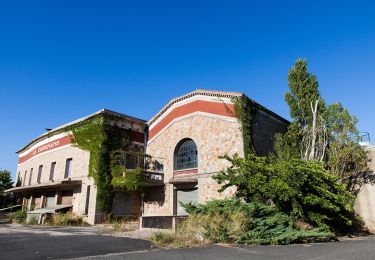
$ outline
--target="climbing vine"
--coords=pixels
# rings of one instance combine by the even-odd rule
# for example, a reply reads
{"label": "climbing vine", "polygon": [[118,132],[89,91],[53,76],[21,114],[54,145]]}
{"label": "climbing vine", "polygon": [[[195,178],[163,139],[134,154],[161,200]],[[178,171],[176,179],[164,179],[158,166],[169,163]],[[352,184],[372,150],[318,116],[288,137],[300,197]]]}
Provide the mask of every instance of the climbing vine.
{"label": "climbing vine", "polygon": [[232,101],[234,104],[234,113],[235,115],[238,119],[241,125],[241,129],[243,136],[244,146],[244,150],[245,156],[249,154],[254,152],[253,142],[252,141],[252,125],[253,117],[255,113],[255,102],[250,99],[247,96],[243,95],[241,97],[237,97],[232,99]]}
{"label": "climbing vine", "polygon": [[[119,127],[112,123],[115,119],[111,120],[108,116],[99,115],[64,129],[67,132],[71,131],[73,135],[73,145],[83,150],[90,152],[89,171],[89,176],[93,178],[97,188],[97,205],[99,210],[103,213],[110,213],[112,209],[113,198],[115,189],[126,189],[130,191],[143,191],[143,186],[144,182],[141,175],[141,170],[138,178],[134,178],[134,174],[128,173],[125,167],[124,156],[125,152],[133,148],[130,141],[130,131]],[[129,185],[118,185],[120,180],[127,183],[133,183],[133,186]],[[119,175],[119,171],[122,171],[122,176]]]}

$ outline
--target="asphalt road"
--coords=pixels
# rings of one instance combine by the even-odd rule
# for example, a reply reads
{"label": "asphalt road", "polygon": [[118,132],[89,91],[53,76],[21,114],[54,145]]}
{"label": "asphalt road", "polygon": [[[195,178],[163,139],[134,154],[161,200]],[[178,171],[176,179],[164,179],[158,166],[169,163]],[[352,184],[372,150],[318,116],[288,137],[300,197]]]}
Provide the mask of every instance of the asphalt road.
{"label": "asphalt road", "polygon": [[99,256],[85,259],[112,259],[116,260],[120,259],[135,260],[145,259],[146,260],[156,259],[171,260],[197,260],[201,259],[208,260],[226,260],[230,259],[243,260],[305,260],[361,260],[366,259],[371,260],[375,259],[375,239],[370,240],[343,242],[322,244],[304,245],[278,246],[258,246],[230,247],[214,246],[199,248],[171,250],[155,250],[148,252],[137,252],[114,254],[103,256]]}
{"label": "asphalt road", "polygon": [[151,246],[150,242],[143,240],[127,238],[119,238],[101,234],[96,227],[71,228],[59,227],[33,227],[18,225],[0,225],[0,259],[67,259],[88,256],[92,256],[103,255],[111,253],[120,253],[141,250],[149,250]]}
{"label": "asphalt road", "polygon": [[206,260],[235,259],[273,260],[296,259],[312,260],[361,259],[375,259],[375,236],[370,236],[365,238],[348,241],[328,243],[282,246],[244,246],[238,247],[214,246],[186,249],[153,249],[149,241],[127,238],[118,238],[102,234],[95,227],[75,228],[63,228],[31,227],[8,225],[0,225],[0,259],[69,259],[73,258],[88,259],[161,259],[165,260],[174,259],[202,259]]}

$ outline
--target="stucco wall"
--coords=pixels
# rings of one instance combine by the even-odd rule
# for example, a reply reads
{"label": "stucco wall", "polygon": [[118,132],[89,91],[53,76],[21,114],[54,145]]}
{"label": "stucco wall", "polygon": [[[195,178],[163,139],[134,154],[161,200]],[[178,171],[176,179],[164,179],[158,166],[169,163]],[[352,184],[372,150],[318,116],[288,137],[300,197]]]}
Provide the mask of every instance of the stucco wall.
{"label": "stucco wall", "polygon": [[[45,185],[45,189],[52,190],[59,190],[63,189],[58,187],[52,188],[48,188],[48,186],[58,182],[64,180],[65,169],[66,165],[66,159],[71,158],[73,159],[72,163],[71,180],[82,180],[82,185],[71,188],[65,188],[68,189],[73,189],[73,201],[72,203],[73,207],[72,211],[77,214],[82,215],[85,213],[86,201],[86,197],[87,185],[91,186],[89,202],[89,208],[88,213],[85,217],[86,221],[91,224],[94,224],[96,216],[96,188],[93,179],[88,176],[88,168],[90,155],[89,152],[85,151],[73,146],[70,144],[45,152],[34,157],[21,164],[18,165],[17,170],[17,176],[19,175],[23,185],[25,171],[27,170],[25,187],[29,186],[30,169],[33,168],[33,172],[31,181],[31,185],[38,185],[37,179],[39,166],[43,164],[43,168],[40,181],[40,185]],[[49,181],[51,166],[51,162],[56,162],[54,173],[53,181]],[[29,192],[25,192],[25,194],[33,194],[34,190]],[[49,139],[53,140],[54,136]],[[38,146],[38,142],[37,144],[34,146]]]}
{"label": "stucco wall", "polygon": [[168,183],[173,177],[173,166],[174,152],[177,145],[182,139],[188,138],[192,139],[196,143],[198,151],[198,173],[193,175],[198,179],[198,197],[199,202],[203,202],[209,199],[227,196],[234,194],[234,190],[230,189],[221,194],[218,193],[219,185],[212,179],[212,175],[229,166],[228,162],[217,157],[226,154],[232,155],[236,153],[243,157],[243,140],[239,122],[234,118],[199,113],[195,113],[190,115],[180,118],[172,123],[148,143],[147,150],[147,154],[162,160],[164,165],[165,195],[163,203],[153,202],[145,200],[144,207],[144,215],[169,215],[173,214],[173,185]]}
{"label": "stucco wall", "polygon": [[[73,213],[83,216],[84,220],[91,224],[100,223],[100,216],[96,206],[97,188],[92,177],[88,176],[90,156],[89,152],[80,149],[70,144],[61,141],[58,145],[55,140],[59,140],[73,133],[57,133],[49,137],[48,136],[38,139],[22,150],[19,154],[21,163],[18,164],[17,175],[22,181],[23,186],[25,171],[27,171],[26,177],[25,188],[29,185],[30,170],[33,168],[32,179],[30,185],[33,186],[38,185],[43,187],[32,190],[27,190],[22,193],[25,195],[42,194],[48,191],[56,191],[57,197],[62,189],[73,190],[72,209]],[[115,119],[111,118],[111,124],[126,129],[130,129],[129,136],[133,142],[132,146],[143,151],[144,141],[144,132],[145,124],[129,121],[121,118]],[[65,176],[66,159],[72,158],[72,168],[70,178],[73,181],[80,181],[83,183],[71,187],[51,186],[62,181],[66,181]],[[53,181],[49,180],[51,165],[52,162],[56,162],[54,173]],[[87,187],[90,186],[89,207],[86,215]],[[37,182],[38,170],[40,165],[44,165],[40,181],[40,183]],[[134,211],[138,215],[139,208]],[[49,145],[54,143],[54,146]]]}
{"label": "stucco wall", "polygon": [[[356,202],[355,209],[357,213],[358,214],[359,214],[371,232],[375,232],[375,185],[366,184],[356,198]],[[369,165],[371,169],[375,172],[375,146],[369,148],[369,157],[371,161],[370,161]]]}

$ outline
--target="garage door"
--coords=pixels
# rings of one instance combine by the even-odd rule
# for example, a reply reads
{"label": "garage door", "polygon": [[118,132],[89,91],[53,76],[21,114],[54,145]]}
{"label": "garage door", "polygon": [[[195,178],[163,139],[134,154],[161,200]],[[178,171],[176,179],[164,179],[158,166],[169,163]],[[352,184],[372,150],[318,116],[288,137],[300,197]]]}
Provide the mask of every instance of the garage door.
{"label": "garage door", "polygon": [[181,203],[190,203],[188,202],[197,203],[198,201],[198,188],[190,188],[188,189],[179,189],[176,191],[177,199],[177,215],[189,215],[181,205]]}

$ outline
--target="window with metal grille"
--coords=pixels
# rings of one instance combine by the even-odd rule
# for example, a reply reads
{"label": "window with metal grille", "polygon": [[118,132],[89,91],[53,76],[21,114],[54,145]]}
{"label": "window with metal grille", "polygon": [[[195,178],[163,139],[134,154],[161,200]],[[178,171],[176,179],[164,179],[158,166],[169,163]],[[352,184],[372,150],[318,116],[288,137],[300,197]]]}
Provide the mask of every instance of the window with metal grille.
{"label": "window with metal grille", "polygon": [[197,147],[194,141],[190,139],[185,139],[180,142],[177,146],[175,151],[174,160],[174,170],[179,170],[197,168],[198,165],[197,154],[198,156]]}

